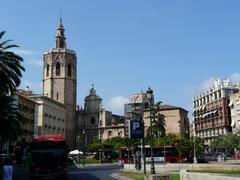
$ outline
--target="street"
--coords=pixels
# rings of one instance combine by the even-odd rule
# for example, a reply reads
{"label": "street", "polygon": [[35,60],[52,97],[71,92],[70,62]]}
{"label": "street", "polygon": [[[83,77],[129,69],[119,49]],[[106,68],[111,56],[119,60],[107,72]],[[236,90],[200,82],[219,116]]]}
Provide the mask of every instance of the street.
{"label": "street", "polygon": [[[68,167],[68,180],[79,180],[77,179],[86,180],[114,180],[113,176],[112,178],[110,174],[115,173],[119,171],[119,169],[118,165],[110,164],[112,165],[94,165],[82,167],[78,167],[74,165]],[[18,167],[17,167],[16,171],[13,177],[13,180],[17,180],[21,179],[28,180],[29,178],[29,173],[28,168]]]}

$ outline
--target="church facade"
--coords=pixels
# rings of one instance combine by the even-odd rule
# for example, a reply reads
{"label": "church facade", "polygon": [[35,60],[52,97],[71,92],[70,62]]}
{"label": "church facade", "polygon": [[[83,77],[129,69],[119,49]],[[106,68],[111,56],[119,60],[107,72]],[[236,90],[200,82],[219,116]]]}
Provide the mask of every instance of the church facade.
{"label": "church facade", "polygon": [[86,150],[87,146],[96,140],[100,140],[103,141],[107,139],[109,139],[113,137],[125,137],[126,134],[125,129],[125,118],[122,116],[112,114],[112,112],[108,111],[106,111],[103,107],[102,102],[102,98],[96,94],[96,90],[92,87],[90,90],[89,94],[85,99],[84,107],[78,108],[76,115],[76,149],[78,149],[84,152],[86,152]]}

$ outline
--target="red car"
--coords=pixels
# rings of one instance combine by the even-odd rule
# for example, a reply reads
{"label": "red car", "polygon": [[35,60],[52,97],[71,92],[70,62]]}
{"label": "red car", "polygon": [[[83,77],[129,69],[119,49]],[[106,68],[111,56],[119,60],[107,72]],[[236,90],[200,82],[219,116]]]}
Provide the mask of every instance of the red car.
{"label": "red car", "polygon": [[234,155],[233,153],[231,157],[234,158],[240,159],[240,153],[235,153]]}

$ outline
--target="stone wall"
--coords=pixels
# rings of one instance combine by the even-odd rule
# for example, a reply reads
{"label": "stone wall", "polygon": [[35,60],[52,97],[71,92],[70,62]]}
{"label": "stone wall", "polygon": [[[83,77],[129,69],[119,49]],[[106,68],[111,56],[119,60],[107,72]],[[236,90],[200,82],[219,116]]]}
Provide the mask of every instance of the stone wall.
{"label": "stone wall", "polygon": [[186,170],[181,170],[180,173],[180,180],[204,180],[202,179],[207,180],[240,180],[240,177],[238,176],[233,176],[222,174],[203,173],[193,173],[189,172]]}

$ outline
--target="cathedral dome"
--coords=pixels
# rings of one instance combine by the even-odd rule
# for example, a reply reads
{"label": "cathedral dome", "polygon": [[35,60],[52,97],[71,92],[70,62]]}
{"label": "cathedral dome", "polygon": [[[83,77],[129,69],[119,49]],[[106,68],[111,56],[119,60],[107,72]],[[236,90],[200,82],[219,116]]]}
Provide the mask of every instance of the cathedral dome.
{"label": "cathedral dome", "polygon": [[96,94],[96,91],[93,87],[90,89],[90,93],[87,97],[86,95],[85,102],[85,110],[93,112],[99,111],[102,103],[102,98]]}
{"label": "cathedral dome", "polygon": [[93,88],[90,89],[90,94],[89,95],[85,97],[85,101],[94,101],[92,100],[102,101],[102,98],[96,94],[96,90]]}

